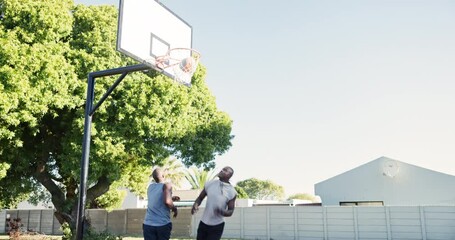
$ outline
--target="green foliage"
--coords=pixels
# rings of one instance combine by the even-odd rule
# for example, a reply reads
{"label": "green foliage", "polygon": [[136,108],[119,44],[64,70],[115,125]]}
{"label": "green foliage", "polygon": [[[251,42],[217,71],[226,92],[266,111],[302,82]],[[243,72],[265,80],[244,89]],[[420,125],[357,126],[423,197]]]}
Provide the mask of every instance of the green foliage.
{"label": "green foliage", "polygon": [[296,193],[298,194],[290,195],[288,198],[288,200],[296,199],[305,200],[309,200],[313,202],[317,201],[316,200],[316,197],[314,195],[307,193]]}
{"label": "green foliage", "polygon": [[[6,172],[10,167],[10,165],[6,163],[0,163],[0,179],[4,178],[6,176]],[[2,201],[1,199],[0,202],[0,208],[5,205]]]}
{"label": "green foliage", "polygon": [[[29,196],[28,192],[23,192],[24,188],[30,188],[32,183],[26,181],[24,185],[19,184],[24,180],[28,180],[23,177],[19,176],[16,178],[11,177],[12,174],[7,174],[7,176],[0,180],[1,185],[0,186],[0,209],[16,208],[18,203],[27,199]],[[8,169],[11,170],[13,169]]]}
{"label": "green foliage", "polygon": [[121,236],[112,234],[107,231],[102,232],[100,233],[92,231],[88,231],[87,234],[84,235],[84,239],[97,240],[121,240],[124,238]]}
{"label": "green foliage", "polygon": [[208,171],[203,169],[199,169],[194,167],[191,167],[184,172],[186,180],[190,183],[191,187],[191,189],[197,189],[202,190],[204,187],[205,183],[215,178],[216,176],[213,171]]}
{"label": "green foliage", "polygon": [[[83,238],[85,239],[96,240],[119,240],[124,239],[120,236],[118,236],[113,234],[106,231],[102,232],[96,232],[91,228],[90,227],[86,233],[85,233]],[[71,231],[70,225],[68,223],[64,222],[61,227],[60,229],[61,229],[63,233],[62,240],[71,240],[73,235]]]}
{"label": "green foliage", "polygon": [[70,0],[56,0],[38,1],[16,0],[2,0],[0,4],[2,8],[4,16],[2,20],[2,24],[6,29],[11,30],[20,42],[31,44],[41,42],[41,43],[56,42],[64,40],[70,34],[72,25],[72,18],[69,10],[74,1]]}
{"label": "green foliage", "polygon": [[0,1],[4,17],[0,24],[0,155],[1,159],[11,165],[7,173],[9,178],[0,179],[0,198],[5,206],[13,206],[25,193],[32,192],[40,185],[32,176],[38,166],[45,167],[47,161],[53,161],[51,154],[54,148],[58,147],[58,136],[63,133],[61,129],[67,127],[59,113],[64,110],[71,109],[84,103],[77,89],[84,83],[77,81],[72,64],[64,57],[70,49],[68,43],[62,41],[71,32],[72,20],[69,9],[71,1]]}
{"label": "green foliage", "polygon": [[234,187],[237,193],[237,199],[248,199],[249,197],[248,195],[243,188],[239,186],[236,186]]}
{"label": "green foliage", "polygon": [[7,163],[0,163],[0,179],[4,178],[6,176],[6,172],[10,167],[11,166]]}
{"label": "green foliage", "polygon": [[41,184],[37,183],[35,189],[34,187],[34,191],[30,193],[31,194],[27,196],[29,197],[27,200],[29,203],[37,205],[39,203],[41,203],[43,206],[48,207],[50,206],[51,196],[50,194]]}
{"label": "green foliage", "polygon": [[96,208],[105,209],[109,211],[111,211],[115,209],[120,209],[127,193],[128,192],[124,189],[116,189],[111,187],[111,189],[107,192],[95,199],[94,203],[89,207],[92,208]]}
{"label": "green foliage", "polygon": [[[0,0],[0,8],[4,15],[0,23],[0,160],[0,174],[9,176],[0,179],[0,199],[3,207],[13,206],[17,201],[28,197],[30,193],[43,188],[51,194],[53,203],[56,208],[55,216],[62,223],[67,221],[73,229],[77,206],[77,193],[79,180],[87,79],[87,73],[135,64],[133,60],[127,58],[116,51],[117,9],[112,6],[73,6],[72,0]],[[215,99],[204,82],[206,68],[199,66],[192,80],[192,87],[188,88],[175,83],[170,79],[156,73],[143,74],[138,72],[129,74],[93,116],[87,196],[87,206],[113,207],[109,203],[115,204],[121,196],[115,192],[118,186],[127,187],[140,195],[145,193],[151,167],[160,165],[171,155],[178,156],[186,166],[194,165],[206,168],[214,168],[214,157],[227,151],[231,145],[231,130],[232,122],[227,114],[217,109]],[[96,102],[119,76],[96,78],[95,96]]]}
{"label": "green foliage", "polygon": [[280,200],[284,198],[284,188],[281,186],[276,184],[269,180],[261,180],[254,178],[250,178],[237,183],[237,186],[241,187],[248,194],[249,198],[261,200]]}
{"label": "green foliage", "polygon": [[177,189],[181,187],[181,183],[182,181],[185,177],[185,171],[184,167],[181,163],[181,162],[174,158],[168,157],[162,162],[161,169],[164,170],[166,179],[171,181],[176,190]]}
{"label": "green foliage", "polygon": [[[0,179],[4,178],[6,175],[7,170],[10,168],[10,164],[6,163],[0,163]],[[2,202],[4,201],[0,199],[0,208],[2,208],[2,206],[5,206],[5,203]]]}
{"label": "green foliage", "polygon": [[70,226],[67,222],[63,222],[65,223],[61,224],[60,230],[61,230],[63,234],[62,235],[62,240],[71,240],[72,236],[72,234]]}

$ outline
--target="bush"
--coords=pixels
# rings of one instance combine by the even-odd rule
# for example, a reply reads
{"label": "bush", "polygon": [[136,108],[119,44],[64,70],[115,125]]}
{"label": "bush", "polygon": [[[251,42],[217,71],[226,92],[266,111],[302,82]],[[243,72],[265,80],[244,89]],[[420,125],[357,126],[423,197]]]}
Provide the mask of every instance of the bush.
{"label": "bush", "polygon": [[12,218],[14,219],[9,219],[7,222],[8,230],[7,232],[11,240],[12,239],[19,239],[19,238],[22,233],[22,229],[23,225],[20,218]]}
{"label": "bush", "polygon": [[62,240],[71,240],[72,235],[70,225],[66,222],[65,222],[61,225],[61,229],[63,233]]}
{"label": "bush", "polygon": [[23,227],[23,225],[20,218],[15,218],[13,219],[7,219],[7,222],[9,239],[14,240],[44,240],[61,239],[58,237],[53,237],[30,230],[24,231],[22,227]]}

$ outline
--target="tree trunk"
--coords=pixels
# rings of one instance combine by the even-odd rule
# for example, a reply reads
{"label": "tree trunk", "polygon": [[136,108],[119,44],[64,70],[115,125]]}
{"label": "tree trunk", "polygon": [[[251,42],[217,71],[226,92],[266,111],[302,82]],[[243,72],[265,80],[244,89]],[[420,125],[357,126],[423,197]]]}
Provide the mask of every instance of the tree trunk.
{"label": "tree trunk", "polygon": [[[74,193],[77,188],[78,184],[73,180],[66,182],[65,181],[66,197],[62,190],[52,179],[52,176],[47,171],[44,163],[37,165],[35,172],[35,178],[50,192],[53,204],[56,210],[54,214],[60,224],[68,223],[74,236],[76,228],[78,204],[78,195]],[[86,206],[89,206],[94,200],[108,191],[111,184],[111,181],[105,176],[99,176],[97,183],[87,190],[86,199]],[[89,221],[84,219],[84,232],[89,228]],[[71,207],[67,207],[69,203],[71,203]]]}

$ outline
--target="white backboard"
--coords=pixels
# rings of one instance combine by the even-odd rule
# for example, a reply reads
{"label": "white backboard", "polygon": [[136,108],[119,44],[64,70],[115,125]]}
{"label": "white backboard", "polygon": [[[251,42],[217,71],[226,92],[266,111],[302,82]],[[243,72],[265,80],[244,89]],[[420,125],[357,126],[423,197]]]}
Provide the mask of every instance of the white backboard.
{"label": "white backboard", "polygon": [[[117,50],[142,63],[146,63],[156,70],[162,70],[156,67],[155,60],[156,57],[165,55],[170,48],[192,48],[192,27],[162,4],[154,0],[120,0],[119,7],[119,17],[117,39]],[[163,73],[170,77],[174,77],[172,69],[164,69]]]}

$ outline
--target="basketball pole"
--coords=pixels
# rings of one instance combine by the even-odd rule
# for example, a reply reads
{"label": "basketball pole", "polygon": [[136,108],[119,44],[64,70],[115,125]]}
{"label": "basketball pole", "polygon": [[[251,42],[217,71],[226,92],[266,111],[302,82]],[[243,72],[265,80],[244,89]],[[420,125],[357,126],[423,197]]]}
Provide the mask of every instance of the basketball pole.
{"label": "basketball pole", "polygon": [[[124,78],[128,73],[132,72],[148,70],[151,68],[144,64],[138,64],[129,66],[106,70],[88,73],[88,82],[85,115],[84,130],[82,148],[81,171],[80,176],[79,195],[76,226],[76,240],[83,240],[84,229],[85,211],[88,173],[89,165],[89,156],[91,136],[91,129],[92,117],[95,112]],[[95,78],[116,75],[122,74],[106,92],[93,108],[95,82]]]}

